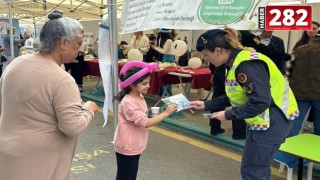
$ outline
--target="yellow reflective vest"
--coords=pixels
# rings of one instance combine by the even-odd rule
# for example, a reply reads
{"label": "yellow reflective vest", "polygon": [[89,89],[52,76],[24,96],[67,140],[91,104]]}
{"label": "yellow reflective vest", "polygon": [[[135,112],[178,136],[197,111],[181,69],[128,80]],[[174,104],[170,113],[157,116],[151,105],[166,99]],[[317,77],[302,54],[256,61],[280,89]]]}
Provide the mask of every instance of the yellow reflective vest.
{"label": "yellow reflective vest", "polygon": [[[266,56],[260,53],[243,50],[238,53],[230,69],[227,73],[227,76],[225,82],[225,87],[226,93],[229,99],[232,106],[235,107],[246,104],[249,99],[246,95],[245,91],[239,84],[236,78],[235,74],[235,70],[242,62],[250,60],[260,60],[266,63],[268,67],[269,75],[270,76],[269,81],[271,89],[271,96],[274,102],[282,111],[286,116],[288,120],[294,120],[299,114],[298,108],[295,97],[290,88],[287,79],[283,77],[283,76],[274,63]],[[246,118],[245,120],[249,127],[250,130],[263,131],[268,129],[270,125],[270,120],[269,107],[263,113],[251,118]]]}

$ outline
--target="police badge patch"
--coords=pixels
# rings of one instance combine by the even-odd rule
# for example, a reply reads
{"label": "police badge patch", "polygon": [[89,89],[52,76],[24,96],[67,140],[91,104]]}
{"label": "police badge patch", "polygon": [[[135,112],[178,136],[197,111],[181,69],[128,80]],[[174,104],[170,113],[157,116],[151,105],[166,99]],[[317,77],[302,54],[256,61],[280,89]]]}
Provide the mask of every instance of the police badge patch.
{"label": "police badge patch", "polygon": [[247,94],[251,94],[253,90],[253,84],[251,83],[250,82],[249,86],[245,87],[243,87],[244,89]]}
{"label": "police badge patch", "polygon": [[247,81],[247,75],[244,73],[239,73],[237,76],[238,81],[243,84],[244,83]]}

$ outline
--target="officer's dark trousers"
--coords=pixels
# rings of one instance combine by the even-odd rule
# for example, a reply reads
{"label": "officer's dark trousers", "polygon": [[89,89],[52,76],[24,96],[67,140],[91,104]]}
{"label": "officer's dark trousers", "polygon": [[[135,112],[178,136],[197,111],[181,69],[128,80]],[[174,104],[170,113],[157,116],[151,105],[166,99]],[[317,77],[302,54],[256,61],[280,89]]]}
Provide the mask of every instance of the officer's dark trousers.
{"label": "officer's dark trousers", "polygon": [[263,131],[257,131],[247,130],[247,136],[242,158],[241,167],[241,175],[243,180],[269,180],[271,175],[271,171],[270,167],[278,150],[280,146],[285,140],[286,137],[292,126],[292,121],[287,120],[287,119],[279,109],[274,106],[270,106],[270,126],[267,130]]}
{"label": "officer's dark trousers", "polygon": [[241,173],[243,180],[268,180],[270,179],[271,171],[270,167],[274,159],[275,154],[277,153],[280,146],[280,144],[269,144],[259,143],[253,140],[252,131],[248,131],[247,133],[247,137],[242,160],[241,169]]}

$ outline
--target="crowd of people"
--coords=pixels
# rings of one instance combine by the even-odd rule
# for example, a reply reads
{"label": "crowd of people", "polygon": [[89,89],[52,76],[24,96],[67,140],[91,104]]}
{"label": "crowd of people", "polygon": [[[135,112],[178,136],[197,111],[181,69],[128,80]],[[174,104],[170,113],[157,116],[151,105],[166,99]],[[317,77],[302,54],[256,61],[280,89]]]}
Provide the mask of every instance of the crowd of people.
{"label": "crowd of people", "polygon": [[[320,24],[314,21],[311,31],[304,31],[301,38],[294,47],[292,54],[286,54],[283,39],[273,35],[273,31],[262,30],[261,35],[256,36],[248,31],[238,31],[232,28],[207,30],[197,40],[196,49],[204,55],[206,61],[210,63],[214,92],[211,100],[190,101],[190,105],[197,109],[203,109],[214,114],[209,118],[210,134],[214,136],[226,132],[221,126],[221,121],[232,120],[232,138],[236,140],[242,139],[246,140],[241,163],[241,179],[270,179],[271,173],[270,168],[280,146],[287,137],[296,136],[301,132],[303,121],[307,115],[314,124],[314,133],[320,136],[320,94],[318,90],[320,79],[318,74],[320,67]],[[5,69],[0,80],[0,173],[2,179],[33,179],[36,173],[37,179],[68,179],[70,175],[70,168],[77,141],[77,136],[89,125],[98,109],[97,105],[92,101],[83,102],[80,95],[83,89],[84,56],[87,52],[83,40],[83,27],[78,21],[63,16],[62,11],[54,11],[48,15],[48,20],[44,25],[40,34],[41,50],[34,54],[19,56],[19,49],[29,36],[25,35],[19,40],[14,41],[14,54],[11,54],[9,33],[15,33],[15,28],[7,28],[8,35],[4,37],[4,45],[0,50],[10,63]],[[171,104],[160,114],[150,117],[144,95],[148,93],[151,72],[158,68],[157,61],[175,63],[177,58],[172,52],[171,46],[176,35],[172,29],[158,29],[158,35],[146,36],[140,31],[135,33],[129,44],[124,41],[120,42],[118,55],[119,59],[126,59],[130,49],[138,49],[143,55],[143,62],[131,61],[123,66],[119,75],[120,93],[119,118],[114,137],[114,145],[117,163],[117,180],[136,179],[139,167],[139,158],[146,148],[148,140],[148,128],[157,124],[177,110],[177,104]],[[168,96],[172,95],[172,86],[167,86]],[[159,89],[160,96],[165,89]],[[60,67],[64,64],[66,69]]]}

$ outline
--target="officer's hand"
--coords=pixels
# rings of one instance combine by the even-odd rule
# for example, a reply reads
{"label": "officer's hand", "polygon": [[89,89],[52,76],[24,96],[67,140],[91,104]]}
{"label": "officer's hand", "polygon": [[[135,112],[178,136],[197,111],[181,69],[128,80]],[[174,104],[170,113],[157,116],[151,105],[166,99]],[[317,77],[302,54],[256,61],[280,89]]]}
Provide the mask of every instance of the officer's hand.
{"label": "officer's hand", "polygon": [[205,108],[204,101],[191,101],[188,103],[196,109],[204,109]]}
{"label": "officer's hand", "polygon": [[225,116],[225,111],[218,111],[220,112],[216,112],[214,116],[214,118],[215,118],[221,121],[227,120]]}

